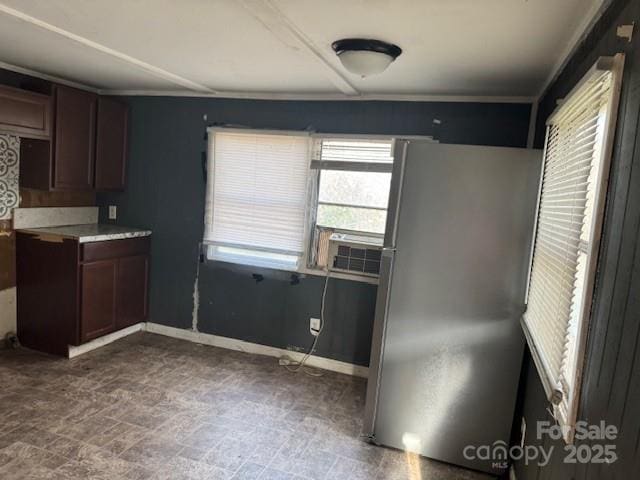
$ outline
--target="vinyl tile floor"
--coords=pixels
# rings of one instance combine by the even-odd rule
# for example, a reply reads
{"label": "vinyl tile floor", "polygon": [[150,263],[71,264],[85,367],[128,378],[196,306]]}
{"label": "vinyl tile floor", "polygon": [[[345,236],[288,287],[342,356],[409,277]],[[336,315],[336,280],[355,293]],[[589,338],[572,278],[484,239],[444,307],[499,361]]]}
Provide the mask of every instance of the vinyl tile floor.
{"label": "vinyl tile floor", "polygon": [[490,477],[421,458],[408,458],[404,452],[368,445],[359,439],[366,383],[363,379],[327,372],[322,378],[288,372],[272,358],[209,347],[147,333],[138,333],[70,361],[22,349],[0,352],[0,478],[4,480],[25,479],[72,480],[88,479],[111,480],[176,480],[255,479],[266,480],[321,479],[440,480],[451,479],[482,480]]}

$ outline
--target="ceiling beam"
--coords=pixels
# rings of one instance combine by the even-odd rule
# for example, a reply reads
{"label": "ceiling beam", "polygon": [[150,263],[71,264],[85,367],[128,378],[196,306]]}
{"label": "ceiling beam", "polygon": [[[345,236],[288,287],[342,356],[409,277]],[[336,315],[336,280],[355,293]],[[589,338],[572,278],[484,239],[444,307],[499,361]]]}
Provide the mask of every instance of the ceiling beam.
{"label": "ceiling beam", "polygon": [[241,0],[241,3],[251,15],[255,18],[277,38],[287,46],[304,54],[321,68],[323,75],[337,88],[345,95],[354,96],[361,93],[349,82],[345,75],[335,69],[322,50],[291,20],[270,0]]}
{"label": "ceiling beam", "polygon": [[63,29],[0,3],[0,12],[68,39],[130,64],[156,77],[197,92],[213,94],[216,92],[206,86],[200,84],[155,66],[131,56]]}

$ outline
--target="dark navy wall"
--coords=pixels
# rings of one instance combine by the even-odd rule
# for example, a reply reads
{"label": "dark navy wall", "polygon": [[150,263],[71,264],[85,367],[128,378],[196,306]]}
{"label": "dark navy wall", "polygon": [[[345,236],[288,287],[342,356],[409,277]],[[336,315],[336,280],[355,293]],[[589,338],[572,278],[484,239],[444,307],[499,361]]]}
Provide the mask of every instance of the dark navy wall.
{"label": "dark navy wall", "polygon": [[[339,101],[333,102],[232,100],[193,98],[134,97],[126,99],[130,106],[130,150],[126,193],[99,194],[100,206],[118,205],[118,223],[153,229],[150,310],[150,321],[181,328],[191,328],[194,290],[199,243],[202,238],[205,190],[201,165],[201,153],[206,150],[205,127],[214,122],[243,125],[256,128],[299,129],[311,128],[319,132],[377,134],[432,135],[442,142],[468,144],[525,147],[531,106],[523,104],[382,102]],[[309,316],[319,316],[322,278],[308,276],[295,285],[289,284],[289,275],[267,271],[263,282],[257,283],[250,277],[253,270],[208,263],[200,267],[200,294],[199,330],[271,346],[307,349],[312,338],[308,331]],[[317,349],[319,355],[368,366],[376,289],[374,285],[342,280],[331,280],[328,296],[327,323]]]}
{"label": "dark navy wall", "polygon": [[[301,279],[299,285],[290,285],[290,273],[267,271],[260,269],[239,267],[213,263],[200,269],[200,290],[202,297],[200,307],[200,330],[219,335],[282,348],[307,350],[313,339],[309,332],[309,317],[319,318],[322,292],[325,278],[317,276],[309,276]],[[327,304],[325,308],[325,326],[317,346],[318,354],[334,359],[367,366],[369,359],[376,291],[376,286],[364,283],[330,278],[327,293]],[[250,274],[256,271],[264,274],[264,280],[257,284]]]}
{"label": "dark navy wall", "polygon": [[[517,480],[620,479],[640,478],[640,253],[638,246],[640,228],[640,131],[638,127],[640,105],[640,0],[623,0],[614,2],[542,100],[536,135],[538,146],[544,141],[544,122],[560,98],[567,93],[595,62],[598,57],[622,52],[626,53],[625,69],[602,244],[589,337],[579,418],[595,425],[601,421],[617,426],[620,431],[615,444],[619,460],[611,464],[564,464],[564,444],[545,438],[542,442],[535,440],[535,425],[538,420],[552,420],[546,411],[548,405],[540,379],[529,356],[525,362],[524,379],[523,414],[527,422],[526,444],[556,448],[551,461],[546,467],[516,463]],[[632,43],[616,38],[616,26],[635,22],[636,26]]]}

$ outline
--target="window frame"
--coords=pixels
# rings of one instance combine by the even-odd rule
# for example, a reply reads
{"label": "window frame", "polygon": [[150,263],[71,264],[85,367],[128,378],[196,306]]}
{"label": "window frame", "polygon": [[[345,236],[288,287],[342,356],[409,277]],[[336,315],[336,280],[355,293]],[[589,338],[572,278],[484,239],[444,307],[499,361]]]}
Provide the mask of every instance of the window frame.
{"label": "window frame", "polygon": [[[307,257],[307,249],[309,233],[308,227],[309,223],[309,192],[308,185],[305,197],[305,215],[303,226],[302,252],[298,255],[289,255],[299,257],[294,264],[288,262],[276,260],[276,256],[288,254],[284,252],[260,247],[248,247],[243,245],[221,244],[215,241],[207,239],[208,225],[212,222],[215,208],[213,199],[214,195],[214,166],[215,158],[214,151],[215,134],[219,132],[228,133],[235,133],[251,135],[262,135],[308,137],[308,141],[311,142],[311,132],[305,131],[242,128],[219,126],[212,126],[206,128],[207,142],[205,196],[205,209],[204,228],[202,244],[206,260],[242,266],[294,272],[299,272],[305,268]],[[220,248],[236,248],[245,252],[244,259],[242,254],[235,254],[231,253],[223,254],[215,251]],[[261,252],[274,254],[271,260],[257,255],[251,256],[250,252]],[[307,185],[310,179],[309,166],[309,155],[306,160],[307,178]]]}
{"label": "window frame", "polygon": [[[558,398],[556,388],[546,369],[544,355],[537,346],[530,327],[523,316],[521,322],[531,353],[546,394],[552,406],[554,416],[561,427],[564,440],[568,444],[573,444],[575,433],[575,425],[578,418],[583,382],[583,375],[587,360],[587,351],[588,335],[591,324],[596,283],[596,277],[605,213],[605,208],[615,135],[624,62],[624,54],[618,54],[613,57],[601,57],[573,89],[551,115],[547,121],[543,159],[547,159],[548,137],[554,120],[571,100],[589,80],[602,71],[610,71],[612,75],[605,120],[599,152],[599,162],[597,174],[594,179],[593,200],[593,208],[589,220],[585,219],[583,224],[589,221],[589,238],[587,242],[580,240],[579,253],[585,256],[586,264],[582,278],[583,282],[578,301],[577,329],[573,353],[570,390],[566,402]],[[529,303],[529,297],[537,234],[542,191],[544,183],[545,162],[543,160],[535,222],[529,264],[529,271],[525,303]],[[568,320],[565,336],[571,327]],[[580,267],[576,266],[576,276]]]}
{"label": "window frame", "polygon": [[[369,232],[329,227],[318,225],[317,220],[318,207],[322,203],[319,199],[320,179],[322,171],[371,172],[392,173],[394,163],[370,162],[339,162],[323,161],[319,159],[318,147],[324,139],[336,140],[340,139],[357,141],[374,140],[389,141],[391,145],[391,159],[393,156],[397,137],[389,135],[347,134],[323,134],[311,135],[314,142],[312,149],[312,160],[310,164],[310,176],[311,186],[309,194],[309,218],[308,229],[309,235],[307,253],[305,264],[307,272],[325,275],[325,270],[318,266],[316,257],[317,251],[317,234],[318,228],[325,228],[337,233],[354,234],[383,239],[384,233]],[[334,272],[331,276],[338,276],[378,284],[377,278],[365,275],[359,275],[355,273],[340,273]],[[347,207],[369,208],[356,205],[340,205]],[[380,210],[385,210],[388,215],[389,205],[385,208]],[[389,178],[390,186],[393,179]],[[325,168],[329,166],[334,168]]]}

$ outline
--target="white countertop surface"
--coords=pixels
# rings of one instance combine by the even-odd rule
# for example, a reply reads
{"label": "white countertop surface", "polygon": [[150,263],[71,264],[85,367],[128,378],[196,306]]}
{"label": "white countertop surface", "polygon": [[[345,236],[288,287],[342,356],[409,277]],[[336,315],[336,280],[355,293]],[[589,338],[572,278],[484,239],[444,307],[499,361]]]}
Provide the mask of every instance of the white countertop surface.
{"label": "white countertop surface", "polygon": [[131,238],[150,236],[152,232],[149,230],[106,224],[81,224],[77,225],[23,229],[17,229],[21,232],[42,235],[74,239],[81,243],[104,241]]}

